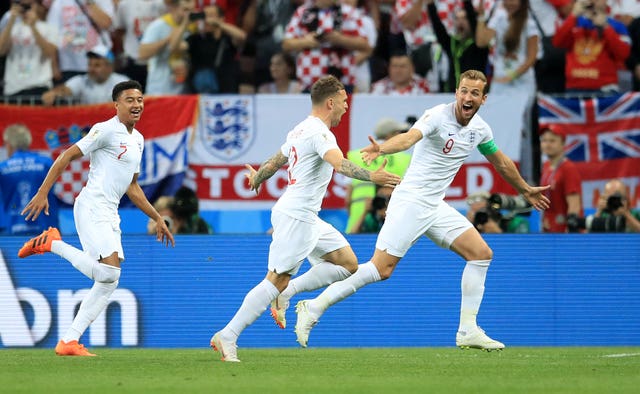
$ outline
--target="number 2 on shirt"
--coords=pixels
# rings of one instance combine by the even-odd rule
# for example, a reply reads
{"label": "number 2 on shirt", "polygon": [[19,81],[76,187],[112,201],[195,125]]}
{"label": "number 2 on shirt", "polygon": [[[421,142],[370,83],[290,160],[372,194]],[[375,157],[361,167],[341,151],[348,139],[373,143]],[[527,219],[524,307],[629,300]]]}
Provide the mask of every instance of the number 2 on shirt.
{"label": "number 2 on shirt", "polygon": [[298,158],[297,152],[294,146],[293,145],[290,149],[289,154],[289,160],[290,164],[288,170],[288,184],[291,185],[295,184],[297,181],[293,176],[291,171],[293,167],[297,164]]}

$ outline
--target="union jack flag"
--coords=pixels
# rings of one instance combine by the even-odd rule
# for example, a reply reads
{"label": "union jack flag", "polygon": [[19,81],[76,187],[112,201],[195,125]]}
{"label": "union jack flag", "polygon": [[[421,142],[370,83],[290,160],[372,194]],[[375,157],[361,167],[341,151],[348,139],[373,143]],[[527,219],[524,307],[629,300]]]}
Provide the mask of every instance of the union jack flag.
{"label": "union jack flag", "polygon": [[556,131],[566,136],[565,152],[567,157],[576,163],[582,177],[583,185],[587,182],[591,184],[602,184],[612,178],[623,178],[633,188],[640,184],[640,93],[625,93],[617,95],[587,98],[557,97],[545,95],[538,95],[539,115],[539,124],[550,126]]}

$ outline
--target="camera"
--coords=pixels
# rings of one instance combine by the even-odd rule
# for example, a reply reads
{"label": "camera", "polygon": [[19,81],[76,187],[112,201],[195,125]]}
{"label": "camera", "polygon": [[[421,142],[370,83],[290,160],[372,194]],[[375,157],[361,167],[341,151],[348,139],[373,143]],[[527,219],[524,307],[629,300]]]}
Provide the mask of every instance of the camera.
{"label": "camera", "polygon": [[580,217],[575,214],[570,214],[567,218],[567,225],[568,231],[573,233],[578,232],[581,230],[585,230],[591,233],[613,233],[624,232],[626,228],[626,220],[624,216],[618,215],[611,215],[600,217],[595,217],[593,214],[586,217]]}
{"label": "camera", "polygon": [[496,210],[504,209],[505,210],[509,210],[530,211],[531,207],[529,203],[522,195],[514,196],[498,193],[494,193],[489,197],[488,202],[489,206]]}
{"label": "camera", "polygon": [[476,229],[481,225],[485,225],[490,219],[500,224],[502,220],[502,214],[497,210],[495,210],[490,207],[485,209],[481,209],[476,212],[474,217],[473,224]]}
{"label": "camera", "polygon": [[203,20],[205,19],[205,15],[204,11],[199,11],[201,12],[193,12],[189,14],[189,20],[192,21]]}
{"label": "camera", "polygon": [[608,197],[606,204],[606,210],[611,213],[617,210],[621,207],[623,206],[623,196],[619,193],[615,193]]}

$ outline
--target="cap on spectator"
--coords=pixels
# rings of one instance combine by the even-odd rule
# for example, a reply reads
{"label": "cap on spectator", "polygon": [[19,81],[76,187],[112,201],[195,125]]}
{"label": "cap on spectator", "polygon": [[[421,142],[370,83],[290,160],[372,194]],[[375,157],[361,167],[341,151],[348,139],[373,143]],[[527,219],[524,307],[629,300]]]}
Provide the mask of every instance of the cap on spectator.
{"label": "cap on spectator", "polygon": [[397,121],[391,118],[381,118],[377,123],[374,130],[375,137],[379,139],[383,139],[388,137],[394,133],[402,132],[406,132],[410,128],[409,124]]}
{"label": "cap on spectator", "polygon": [[103,58],[107,60],[111,63],[115,62],[114,61],[114,56],[111,50],[105,46],[101,44],[99,44],[90,49],[87,53],[87,57],[99,58]]}
{"label": "cap on spectator", "polygon": [[556,127],[551,125],[541,125],[539,130],[539,134],[541,137],[544,133],[549,132],[562,138],[563,143],[566,139],[566,135]]}

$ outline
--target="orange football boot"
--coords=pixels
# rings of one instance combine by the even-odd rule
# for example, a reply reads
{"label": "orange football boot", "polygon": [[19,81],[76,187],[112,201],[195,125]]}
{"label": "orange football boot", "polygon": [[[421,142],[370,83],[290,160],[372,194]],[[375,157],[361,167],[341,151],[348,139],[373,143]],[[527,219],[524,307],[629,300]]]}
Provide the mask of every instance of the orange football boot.
{"label": "orange football boot", "polygon": [[96,354],[91,353],[81,344],[79,344],[77,340],[69,341],[71,342],[66,343],[61,339],[55,347],[55,353],[60,356],[96,356]]}
{"label": "orange football boot", "polygon": [[24,243],[23,247],[19,250],[18,257],[22,258],[30,256],[34,254],[42,254],[46,252],[50,252],[51,250],[52,241],[57,240],[61,240],[61,236],[59,230],[53,227],[49,227],[48,229],[42,232],[39,236],[35,237]]}

